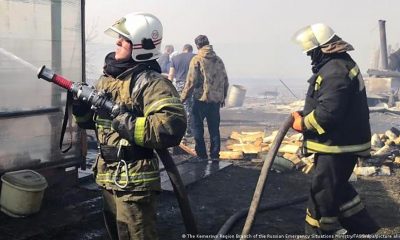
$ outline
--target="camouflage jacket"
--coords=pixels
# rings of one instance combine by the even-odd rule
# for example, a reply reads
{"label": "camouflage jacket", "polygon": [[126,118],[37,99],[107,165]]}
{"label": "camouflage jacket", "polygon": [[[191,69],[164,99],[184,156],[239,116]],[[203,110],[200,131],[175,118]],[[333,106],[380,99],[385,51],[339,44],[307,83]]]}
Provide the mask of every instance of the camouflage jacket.
{"label": "camouflage jacket", "polygon": [[190,64],[185,86],[181,95],[181,100],[184,101],[193,93],[194,99],[201,101],[208,102],[221,103],[226,99],[229,84],[228,79],[223,61],[215,54],[211,45],[206,45],[201,48],[196,56],[193,57]]}
{"label": "camouflage jacket", "polygon": [[[96,182],[102,187],[122,191],[126,190],[137,191],[160,190],[160,182],[158,162],[153,153],[153,149],[160,148],[165,148],[178,145],[185,132],[186,126],[186,117],[184,109],[179,99],[179,95],[170,81],[156,72],[149,70],[139,73],[133,80],[129,69],[116,78],[108,76],[102,76],[96,86],[96,90],[109,92],[113,101],[119,104],[124,104],[136,118],[130,124],[134,129],[134,142],[125,142],[111,126],[112,120],[110,116],[88,112],[84,115],[74,117],[79,126],[94,126],[87,121],[94,122],[100,147],[100,152],[94,167]],[[106,155],[117,156],[110,153],[112,149],[118,149],[122,144],[126,163],[118,165],[121,161],[106,161]],[[135,81],[132,89],[131,81]]]}

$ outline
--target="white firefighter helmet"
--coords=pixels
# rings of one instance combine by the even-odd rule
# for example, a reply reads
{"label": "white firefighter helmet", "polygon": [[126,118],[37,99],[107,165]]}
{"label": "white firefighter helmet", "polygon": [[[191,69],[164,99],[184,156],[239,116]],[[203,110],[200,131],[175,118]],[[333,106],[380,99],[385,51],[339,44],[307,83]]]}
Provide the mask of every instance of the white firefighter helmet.
{"label": "white firefighter helmet", "polygon": [[296,32],[294,36],[293,37],[294,42],[296,42],[302,48],[304,53],[305,53],[326,43],[330,41],[336,34],[328,25],[321,23],[316,23],[318,24],[313,24],[303,28]]}
{"label": "white firefighter helmet", "polygon": [[119,20],[105,31],[106,34],[117,38],[121,35],[125,37],[131,41],[133,45],[132,56],[133,59],[138,62],[151,60],[156,59],[160,56],[161,52],[160,53],[161,44],[163,33],[163,28],[161,23],[159,19],[153,15],[148,13],[142,13],[138,12],[128,14]]}

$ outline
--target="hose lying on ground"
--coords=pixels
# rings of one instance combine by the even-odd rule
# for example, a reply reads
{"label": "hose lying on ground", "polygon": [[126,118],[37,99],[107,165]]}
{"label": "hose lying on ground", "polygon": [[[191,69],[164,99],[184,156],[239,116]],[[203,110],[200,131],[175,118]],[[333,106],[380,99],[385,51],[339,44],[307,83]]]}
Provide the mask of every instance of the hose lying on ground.
{"label": "hose lying on ground", "polygon": [[256,187],[250,207],[246,209],[241,210],[235,214],[230,217],[221,228],[218,233],[215,239],[219,239],[229,231],[232,227],[236,221],[245,216],[248,211],[248,215],[244,227],[243,227],[241,240],[250,233],[251,228],[256,214],[258,210],[263,211],[276,209],[287,206],[303,202],[307,200],[307,197],[302,197],[283,202],[277,203],[270,205],[262,206],[259,210],[259,203],[264,191],[264,187],[267,180],[268,174],[270,170],[275,157],[277,153],[281,143],[290,127],[292,126],[293,122],[293,118],[290,114],[280,128],[278,133],[274,140],[268,153],[265,157],[263,165]]}
{"label": "hose lying on ground", "polygon": [[[228,233],[233,227],[237,221],[244,217],[249,210],[249,208],[245,208],[245,209],[240,210],[227,219],[227,220],[220,229],[216,235],[216,236],[215,240],[221,240],[223,236],[228,234]],[[275,210],[284,207],[301,203],[307,201],[308,197],[307,196],[303,196],[294,199],[276,203],[263,206],[259,206],[258,212],[268,211],[271,210]]]}
{"label": "hose lying on ground", "polygon": [[256,214],[258,209],[260,200],[262,197],[264,191],[264,187],[267,180],[268,174],[271,168],[274,159],[277,153],[281,143],[290,127],[292,126],[294,119],[290,114],[280,128],[277,135],[274,140],[268,153],[264,159],[264,161],[258,181],[256,187],[246,220],[244,227],[243,227],[241,240],[250,233],[251,228]]}

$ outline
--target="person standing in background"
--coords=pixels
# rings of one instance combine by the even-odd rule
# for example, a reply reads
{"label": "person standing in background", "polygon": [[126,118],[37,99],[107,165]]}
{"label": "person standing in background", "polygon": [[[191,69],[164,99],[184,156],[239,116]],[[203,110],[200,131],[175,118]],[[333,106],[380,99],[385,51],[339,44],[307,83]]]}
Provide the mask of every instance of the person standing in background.
{"label": "person standing in background", "polygon": [[195,142],[195,150],[199,160],[208,159],[204,137],[204,119],[206,119],[210,138],[210,158],[213,160],[219,160],[220,144],[220,133],[219,129],[220,123],[220,108],[224,106],[229,84],[227,75],[223,61],[217,56],[209,42],[208,37],[202,34],[195,38],[195,43],[198,49],[198,54],[191,60],[187,77],[186,83],[181,95],[181,101],[184,102],[193,95],[193,131]]}
{"label": "person standing in background", "polygon": [[170,64],[170,53],[171,55],[174,51],[174,49],[173,45],[166,45],[164,49],[164,53],[159,57],[157,61],[158,61],[159,65],[160,65],[162,74],[166,74],[166,76],[169,72]]}
{"label": "person standing in background", "polygon": [[[183,90],[185,85],[190,63],[195,54],[193,54],[193,47],[189,44],[185,44],[181,53],[177,55],[172,57],[171,64],[168,77],[173,83],[177,90],[180,95]],[[186,132],[185,137],[192,137],[192,111],[193,99],[190,95],[187,100],[183,103],[187,114],[187,128]]]}

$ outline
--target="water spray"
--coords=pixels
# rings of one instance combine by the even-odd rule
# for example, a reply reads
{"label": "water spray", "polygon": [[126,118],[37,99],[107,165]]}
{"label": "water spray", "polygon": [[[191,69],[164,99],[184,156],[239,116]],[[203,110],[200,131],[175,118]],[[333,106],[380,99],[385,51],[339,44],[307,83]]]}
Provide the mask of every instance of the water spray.
{"label": "water spray", "polygon": [[19,57],[3,48],[0,48],[0,53],[19,63],[24,66],[30,69],[31,70],[36,71],[37,67],[36,67],[32,64]]}
{"label": "water spray", "polygon": [[91,104],[92,108],[96,110],[102,110],[107,112],[114,117],[118,115],[120,111],[119,106],[107,98],[104,92],[99,92],[92,86],[87,85],[83,83],[70,81],[63,77],[55,73],[44,65],[38,70],[37,76],[39,78],[55,84],[73,93],[76,98],[80,101]]}

